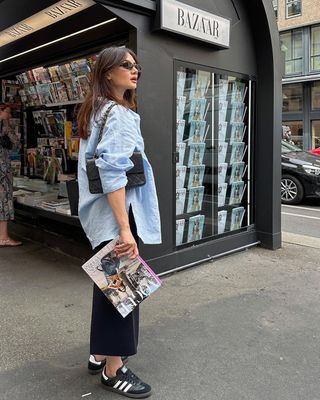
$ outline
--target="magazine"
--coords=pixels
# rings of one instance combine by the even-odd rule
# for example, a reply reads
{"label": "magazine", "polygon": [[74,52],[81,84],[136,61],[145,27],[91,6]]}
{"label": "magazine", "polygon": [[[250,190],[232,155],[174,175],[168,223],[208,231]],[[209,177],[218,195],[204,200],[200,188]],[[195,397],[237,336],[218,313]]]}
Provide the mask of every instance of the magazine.
{"label": "magazine", "polygon": [[179,165],[183,165],[184,160],[184,156],[186,147],[186,143],[177,143],[176,146],[176,151],[179,155],[179,160],[177,164]]}
{"label": "magazine", "polygon": [[218,166],[218,184],[226,183],[225,182],[226,176],[228,165],[227,163],[220,163]]}
{"label": "magazine", "polygon": [[232,83],[231,102],[243,102],[246,94],[247,88],[245,83],[237,81]]}
{"label": "magazine", "polygon": [[182,244],[183,240],[184,229],[185,223],[185,219],[179,219],[181,220],[176,220],[176,246],[178,246]]}
{"label": "magazine", "polygon": [[230,144],[232,144],[234,142],[242,142],[245,133],[246,127],[245,127],[243,122],[239,122],[235,123],[232,123],[231,125],[231,129]]}
{"label": "magazine", "polygon": [[206,121],[191,121],[190,125],[188,142],[191,143],[200,143],[204,142],[205,138]]}
{"label": "magazine", "polygon": [[226,120],[228,108],[228,101],[219,101],[219,123],[227,121]]}
{"label": "magazine", "polygon": [[52,82],[59,82],[60,80],[60,79],[58,71],[58,66],[50,66],[52,67],[48,67],[48,71]]}
{"label": "magazine", "polygon": [[230,160],[230,164],[232,164],[236,162],[240,162],[242,161],[246,150],[246,146],[244,142],[240,142],[240,143],[235,142],[232,144],[232,148]]}
{"label": "magazine", "polygon": [[185,200],[186,196],[186,188],[176,189],[176,215],[179,215],[184,213]]}
{"label": "magazine", "polygon": [[177,120],[176,129],[177,139],[177,143],[179,143],[183,141],[184,132],[185,126],[185,120]]}
{"label": "magazine", "polygon": [[219,164],[224,163],[225,161],[228,147],[228,143],[226,142],[220,142],[218,148],[218,160]]}
{"label": "magazine", "polygon": [[189,123],[192,121],[202,121],[205,119],[206,111],[206,107],[207,101],[204,97],[200,99],[192,99],[191,102],[189,116]]}
{"label": "magazine", "polygon": [[232,105],[231,114],[230,123],[238,123],[243,122],[246,110],[245,103],[234,102]]}
{"label": "magazine", "polygon": [[157,290],[161,285],[161,281],[158,277],[145,262],[140,256],[132,260],[127,257],[117,257],[114,249],[120,237],[117,237],[104,247],[82,266],[83,269],[90,277],[122,316],[125,317],[133,311],[135,307]]}
{"label": "magazine", "polygon": [[197,166],[191,166],[190,169],[188,182],[188,186],[189,190],[191,188],[202,186],[205,170],[205,165],[201,165]]}
{"label": "magazine", "polygon": [[74,73],[79,76],[88,74],[91,70],[89,65],[87,59],[83,58],[85,59],[81,59],[75,60],[70,63],[71,65],[71,67]]}
{"label": "magazine", "polygon": [[244,215],[245,211],[244,207],[237,207],[232,210],[231,217],[230,231],[236,230],[241,228]]}
{"label": "magazine", "polygon": [[201,165],[203,161],[205,150],[205,143],[190,143],[189,146],[189,150],[188,165],[189,167],[195,165]]}
{"label": "magazine", "polygon": [[226,138],[227,126],[228,128],[228,122],[219,122],[218,129],[218,137],[220,142],[224,142]]}
{"label": "magazine", "polygon": [[235,182],[231,184],[231,192],[229,201],[229,205],[241,204],[242,199],[246,186],[243,181],[239,181],[241,182]]}
{"label": "magazine", "polygon": [[226,183],[220,183],[222,184],[218,184],[218,207],[221,207],[225,205],[226,192],[227,190],[228,184]]}
{"label": "magazine", "polygon": [[186,172],[187,167],[182,165],[182,166],[177,165],[176,170],[176,188],[179,189],[183,188],[185,180]]}
{"label": "magazine", "polygon": [[54,103],[54,99],[51,92],[49,84],[42,83],[44,84],[39,84],[36,86],[38,94],[41,104],[49,104]]}
{"label": "magazine", "polygon": [[188,196],[187,213],[199,211],[202,209],[202,205],[204,194],[204,187],[202,186],[203,187],[198,187],[190,188],[188,192]]}
{"label": "magazine", "polygon": [[90,89],[90,85],[88,77],[86,75],[82,75],[75,78],[76,86],[77,86],[78,94],[80,99],[84,99],[88,93]]}
{"label": "magazine", "polygon": [[230,184],[241,181],[245,171],[245,163],[243,162],[237,162],[232,164],[232,167],[229,184],[230,182]]}
{"label": "magazine", "polygon": [[225,229],[227,215],[227,211],[226,210],[222,210],[218,212],[218,234],[220,234],[224,233]]}
{"label": "magazine", "polygon": [[193,75],[191,85],[190,95],[190,99],[203,98],[205,98],[209,88],[210,84],[210,72],[206,71],[197,70],[195,75]]}
{"label": "magazine", "polygon": [[186,97],[184,96],[177,96],[177,101],[176,99],[177,105],[177,120],[182,120],[183,118],[184,112],[186,101]]}
{"label": "magazine", "polygon": [[184,92],[186,77],[186,72],[182,71],[177,71],[177,96],[183,96]]}
{"label": "magazine", "polygon": [[227,99],[228,87],[228,80],[223,79],[219,79],[219,100],[221,101],[225,101]]}
{"label": "magazine", "polygon": [[203,215],[199,215],[191,217],[190,217],[189,221],[188,232],[188,237],[187,239],[188,243],[203,239],[202,238],[203,234],[204,223],[205,221],[205,216]]}

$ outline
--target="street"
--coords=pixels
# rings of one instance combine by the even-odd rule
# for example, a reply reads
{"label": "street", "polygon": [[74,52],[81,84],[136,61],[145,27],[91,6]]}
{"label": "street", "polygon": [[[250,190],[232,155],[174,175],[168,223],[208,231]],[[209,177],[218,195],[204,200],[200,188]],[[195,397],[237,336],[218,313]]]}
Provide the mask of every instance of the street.
{"label": "street", "polygon": [[297,235],[301,235],[320,239],[320,200],[305,200],[302,204],[294,206],[282,205],[282,231],[286,233],[291,233]]}

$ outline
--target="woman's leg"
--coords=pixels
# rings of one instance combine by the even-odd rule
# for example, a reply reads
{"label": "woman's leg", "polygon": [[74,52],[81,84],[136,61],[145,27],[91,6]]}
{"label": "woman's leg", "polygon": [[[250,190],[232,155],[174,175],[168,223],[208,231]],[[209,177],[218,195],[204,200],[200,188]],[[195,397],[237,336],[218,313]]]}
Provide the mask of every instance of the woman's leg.
{"label": "woman's leg", "polygon": [[9,238],[8,233],[8,221],[0,221],[0,240],[7,240]]}

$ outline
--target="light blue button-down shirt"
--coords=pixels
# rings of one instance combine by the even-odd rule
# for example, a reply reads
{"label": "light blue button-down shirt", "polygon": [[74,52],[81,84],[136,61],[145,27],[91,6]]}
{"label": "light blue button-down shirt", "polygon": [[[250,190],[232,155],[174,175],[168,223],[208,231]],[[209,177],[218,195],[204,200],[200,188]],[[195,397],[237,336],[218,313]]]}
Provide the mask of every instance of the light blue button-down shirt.
{"label": "light blue button-down shirt", "polygon": [[[117,190],[126,186],[127,180],[126,173],[133,165],[130,158],[134,151],[140,151],[143,157],[146,180],[145,185],[126,190],[126,209],[128,213],[131,204],[137,228],[138,235],[145,244],[161,244],[161,231],[158,201],[152,168],[144,152],[144,143],[140,129],[140,118],[138,114],[120,105],[115,105],[109,114],[100,143],[97,145],[99,133],[99,121],[111,102],[102,107],[101,113],[95,119],[91,119],[90,128],[91,133],[87,140],[81,138],[80,143],[78,170],[79,194],[79,217],[83,228],[94,249],[101,243],[112,239],[119,234],[119,228],[117,222],[107,198],[106,194]],[[88,179],[86,173],[86,159],[93,157],[96,147],[98,157],[95,164],[98,166],[104,194],[90,194],[88,186]]]}

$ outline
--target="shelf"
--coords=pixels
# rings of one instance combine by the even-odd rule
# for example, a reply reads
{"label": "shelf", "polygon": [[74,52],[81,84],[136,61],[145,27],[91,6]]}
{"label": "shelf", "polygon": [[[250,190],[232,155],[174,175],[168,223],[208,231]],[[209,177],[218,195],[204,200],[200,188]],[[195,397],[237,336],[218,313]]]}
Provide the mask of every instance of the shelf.
{"label": "shelf", "polygon": [[66,102],[56,103],[51,103],[39,105],[27,106],[25,105],[24,107],[27,109],[42,108],[46,107],[45,108],[57,107],[66,106],[70,105],[79,104],[83,103],[84,99],[80,100],[75,100]]}

